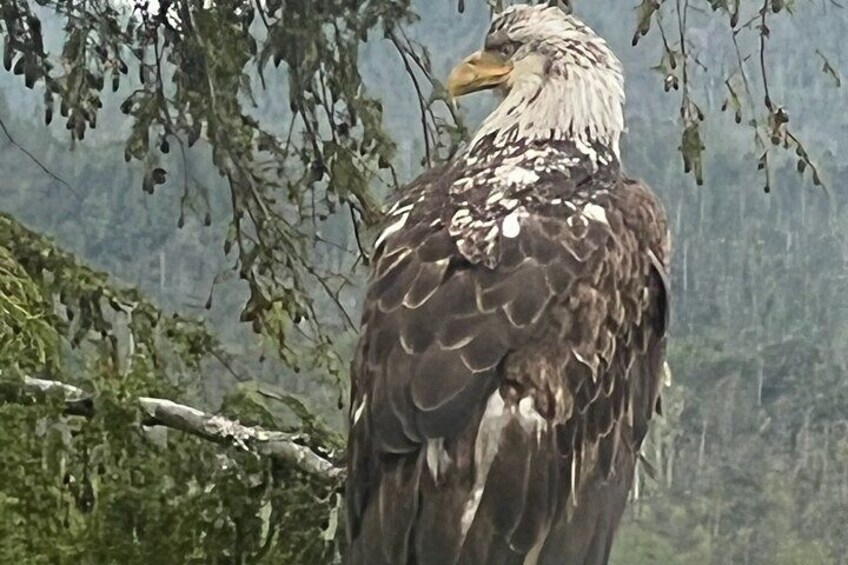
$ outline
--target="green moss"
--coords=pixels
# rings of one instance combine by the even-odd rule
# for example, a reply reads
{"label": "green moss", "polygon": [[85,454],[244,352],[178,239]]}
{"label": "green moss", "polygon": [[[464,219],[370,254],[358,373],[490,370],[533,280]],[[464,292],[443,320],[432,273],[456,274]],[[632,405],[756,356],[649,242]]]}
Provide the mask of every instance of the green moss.
{"label": "green moss", "polygon": [[[0,477],[0,563],[136,564],[158,563],[325,563],[336,553],[336,533],[329,527],[337,510],[337,484],[320,483],[272,460],[260,460],[177,432],[143,429],[137,420],[136,399],[140,396],[159,396],[179,400],[186,388],[199,383],[201,362],[212,354],[220,355],[219,346],[201,324],[179,317],[166,317],[133,290],[113,287],[105,276],[79,265],[74,258],[5,216],[0,216],[0,241],[9,242],[0,249],[0,364],[6,384],[18,377],[11,369],[54,376],[64,370],[67,378],[95,394],[95,416],[89,420],[63,416],[59,398],[34,407],[0,403],[0,451],[4,456]],[[225,404],[246,422],[278,427],[285,425],[306,432],[315,446],[330,453],[341,446],[340,438],[317,421],[297,399],[283,395],[286,419],[277,411],[263,409],[256,395],[237,393]],[[129,310],[134,314],[123,330],[132,336],[136,348],[123,359],[116,318]],[[14,388],[0,387],[3,394]]]}
{"label": "green moss", "polygon": [[55,327],[57,320],[53,313],[51,305],[42,294],[39,288],[12,255],[7,248],[0,246],[0,367],[19,366],[22,370],[33,371],[55,370],[58,365],[59,347],[59,336]]}

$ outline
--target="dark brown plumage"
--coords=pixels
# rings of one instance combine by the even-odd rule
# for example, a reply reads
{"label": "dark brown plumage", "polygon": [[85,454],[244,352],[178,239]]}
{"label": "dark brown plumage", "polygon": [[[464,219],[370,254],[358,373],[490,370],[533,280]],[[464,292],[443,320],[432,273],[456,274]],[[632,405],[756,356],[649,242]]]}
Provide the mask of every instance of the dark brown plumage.
{"label": "dark brown plumage", "polygon": [[389,213],[386,229],[378,240],[362,318],[361,337],[353,363],[347,493],[349,546],[348,564],[601,564],[607,561],[614,532],[623,511],[640,448],[659,398],[668,314],[668,291],[664,276],[670,250],[662,207],[646,186],[622,176],[615,149],[601,142],[584,143],[552,134],[549,138],[522,138],[494,132],[476,140],[466,155],[447,166],[428,172],[404,189]]}

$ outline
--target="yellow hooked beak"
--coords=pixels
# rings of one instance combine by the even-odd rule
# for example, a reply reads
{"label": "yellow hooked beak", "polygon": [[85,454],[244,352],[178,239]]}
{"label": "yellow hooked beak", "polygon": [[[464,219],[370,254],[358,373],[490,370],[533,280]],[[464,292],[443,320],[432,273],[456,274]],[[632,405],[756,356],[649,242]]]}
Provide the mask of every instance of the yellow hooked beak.
{"label": "yellow hooked beak", "polygon": [[470,93],[498,86],[506,82],[514,65],[496,53],[488,51],[478,51],[467,58],[456,66],[450,73],[447,84],[447,88],[451,97],[458,97]]}

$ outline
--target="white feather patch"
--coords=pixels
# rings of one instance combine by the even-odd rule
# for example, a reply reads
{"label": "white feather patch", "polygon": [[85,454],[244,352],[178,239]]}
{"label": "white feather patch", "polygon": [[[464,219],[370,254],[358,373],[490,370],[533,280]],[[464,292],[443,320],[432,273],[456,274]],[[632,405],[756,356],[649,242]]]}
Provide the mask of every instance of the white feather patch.
{"label": "white feather patch", "polygon": [[669,365],[666,360],[663,364],[662,373],[663,379],[663,383],[665,387],[670,387],[672,383],[672,372]]}
{"label": "white feather patch", "polygon": [[521,418],[520,422],[523,428],[527,431],[535,431],[537,442],[541,441],[541,434],[543,430],[547,425],[547,422],[535,408],[534,400],[529,396],[521,399],[518,404],[518,412]]}
{"label": "white feather patch", "polygon": [[499,190],[495,190],[489,194],[486,201],[486,205],[492,205],[500,200],[504,197],[504,193]]}
{"label": "white feather patch", "polygon": [[444,471],[449,461],[449,457],[444,449],[444,438],[433,438],[426,441],[426,462],[434,481],[438,480],[440,473]]}
{"label": "white feather patch", "polygon": [[500,201],[501,207],[507,210],[512,210],[517,207],[520,202],[516,199],[505,198]]}
{"label": "white feather patch", "polygon": [[505,410],[505,404],[498,390],[490,396],[479,424],[474,453],[475,473],[474,483],[464,509],[461,519],[461,529],[463,540],[473,522],[481,501],[487,477],[492,463],[498,451],[503,429],[507,420]]}
{"label": "white feather patch", "polygon": [[401,207],[401,201],[395,203],[387,213],[387,215],[392,216],[397,216],[410,211],[413,207],[415,203],[410,203]]}
{"label": "white feather patch", "polygon": [[380,235],[374,244],[374,248],[379,247],[388,237],[397,232],[403,228],[409,216],[409,212],[405,212],[399,219],[399,220],[387,227]]}
{"label": "white feather patch", "polygon": [[609,225],[607,220],[606,215],[604,208],[596,204],[592,203],[588,203],[582,208],[583,215],[589,219],[605,224]]}
{"label": "white feather patch", "polygon": [[364,394],[361,403],[355,410],[353,416],[353,425],[356,425],[361,417],[364,410],[366,406],[367,400],[367,394]]}
{"label": "white feather patch", "polygon": [[495,178],[509,186],[527,186],[539,180],[538,173],[523,167],[512,165],[503,165],[496,168],[494,173]]}
{"label": "white feather patch", "polygon": [[593,163],[597,161],[597,153],[590,143],[585,142],[579,137],[575,139],[575,144],[578,150],[582,153],[588,156]]}
{"label": "white feather patch", "polygon": [[501,232],[504,237],[510,238],[514,238],[518,236],[521,228],[520,223],[520,219],[521,215],[519,210],[515,210],[505,217],[502,223],[502,228]]}
{"label": "white feather patch", "polygon": [[[473,485],[465,505],[460,524],[463,540],[473,522],[484,492],[489,471],[499,449],[504,427],[510,419],[516,418],[526,432],[535,432],[538,442],[548,422],[535,408],[533,399],[529,396],[522,399],[508,410],[498,390],[490,395],[479,424],[475,445],[474,460],[475,476]],[[427,461],[429,466],[430,456],[430,442],[428,441]]]}

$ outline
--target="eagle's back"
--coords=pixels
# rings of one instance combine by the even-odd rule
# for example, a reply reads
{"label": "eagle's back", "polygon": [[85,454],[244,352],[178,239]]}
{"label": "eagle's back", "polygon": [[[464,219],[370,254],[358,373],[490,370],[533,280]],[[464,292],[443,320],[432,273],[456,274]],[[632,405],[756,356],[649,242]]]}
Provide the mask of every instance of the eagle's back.
{"label": "eagle's back", "polygon": [[373,564],[518,563],[604,564],[631,485],[636,458],[659,395],[668,310],[664,273],[669,249],[663,209],[648,188],[621,175],[616,157],[601,147],[578,151],[569,141],[513,147],[486,160],[447,166],[412,183],[398,198],[378,243],[362,319],[362,333],[353,364],[347,498],[350,541],[348,562]]}

